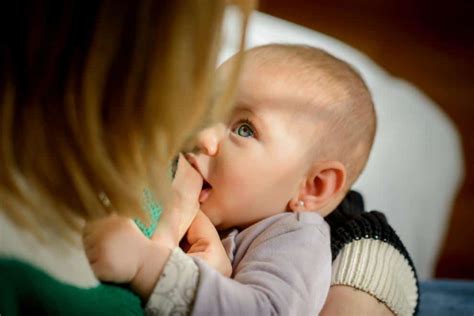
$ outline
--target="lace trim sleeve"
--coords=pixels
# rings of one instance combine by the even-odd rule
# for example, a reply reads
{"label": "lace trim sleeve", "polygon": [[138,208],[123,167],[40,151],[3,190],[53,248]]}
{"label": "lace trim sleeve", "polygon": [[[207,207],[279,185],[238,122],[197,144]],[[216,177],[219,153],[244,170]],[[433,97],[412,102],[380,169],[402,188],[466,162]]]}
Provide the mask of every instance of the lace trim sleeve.
{"label": "lace trim sleeve", "polygon": [[197,266],[193,260],[188,256],[177,246],[173,251],[153,292],[145,307],[145,315],[190,315],[197,288],[199,276],[199,271]]}

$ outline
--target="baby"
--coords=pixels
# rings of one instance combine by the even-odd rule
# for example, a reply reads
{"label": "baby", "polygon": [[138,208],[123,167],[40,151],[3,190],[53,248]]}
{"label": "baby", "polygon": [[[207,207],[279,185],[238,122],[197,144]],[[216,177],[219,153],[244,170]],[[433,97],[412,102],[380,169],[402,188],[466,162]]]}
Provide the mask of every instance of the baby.
{"label": "baby", "polygon": [[[375,134],[376,118],[370,94],[363,80],[349,65],[319,49],[305,46],[273,44],[259,47],[247,51],[236,95],[236,104],[228,122],[219,122],[199,133],[194,151],[185,155],[188,162],[198,171],[204,183],[198,198],[201,210],[206,215],[201,229],[219,231],[232,266],[231,270],[225,267],[227,258],[211,264],[223,273],[219,273],[208,264],[205,257],[195,258],[194,263],[198,268],[199,278],[195,283],[193,313],[197,315],[237,314],[260,315],[272,314],[317,315],[321,310],[330,286],[331,270],[330,236],[328,227],[323,218],[335,209],[363,169],[367,161]],[[233,62],[232,57],[218,69],[221,74],[226,74]],[[108,281],[125,281],[120,277],[107,276]],[[134,284],[133,288],[139,288],[141,284]]]}

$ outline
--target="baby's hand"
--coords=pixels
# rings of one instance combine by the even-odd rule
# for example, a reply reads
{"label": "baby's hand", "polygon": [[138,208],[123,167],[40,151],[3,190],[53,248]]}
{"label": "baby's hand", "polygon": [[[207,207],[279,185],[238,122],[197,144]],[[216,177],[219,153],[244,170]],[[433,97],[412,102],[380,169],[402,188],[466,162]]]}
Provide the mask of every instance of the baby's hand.
{"label": "baby's hand", "polygon": [[97,278],[103,281],[118,283],[129,283],[134,279],[144,262],[147,250],[151,241],[146,238],[136,225],[132,219],[112,215],[106,218],[87,223],[83,230],[82,238],[85,251],[92,269]]}
{"label": "baby's hand", "polygon": [[206,215],[201,211],[199,211],[189,229],[186,236],[186,240],[189,245],[186,253],[191,256],[199,257],[220,272],[225,276],[230,277],[232,273],[232,266],[215,227]]}
{"label": "baby's hand", "polygon": [[177,247],[180,241],[189,227],[200,207],[199,202],[199,195],[202,189],[203,181],[202,177],[189,163],[180,153],[176,174],[172,184],[171,196],[161,216],[154,234],[151,239],[171,248]]}

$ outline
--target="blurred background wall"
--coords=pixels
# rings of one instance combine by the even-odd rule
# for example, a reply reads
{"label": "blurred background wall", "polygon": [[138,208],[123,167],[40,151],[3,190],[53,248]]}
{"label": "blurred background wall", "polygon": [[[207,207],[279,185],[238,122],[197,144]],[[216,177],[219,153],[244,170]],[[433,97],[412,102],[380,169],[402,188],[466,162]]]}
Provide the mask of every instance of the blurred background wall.
{"label": "blurred background wall", "polygon": [[[461,133],[465,158],[465,181],[455,202],[435,273],[435,277],[474,279],[474,137],[474,28],[474,1],[401,0],[260,0],[259,10],[263,12],[313,29],[341,40],[363,52],[392,74],[412,82],[434,100],[454,122]],[[429,232],[420,227],[420,234]]]}

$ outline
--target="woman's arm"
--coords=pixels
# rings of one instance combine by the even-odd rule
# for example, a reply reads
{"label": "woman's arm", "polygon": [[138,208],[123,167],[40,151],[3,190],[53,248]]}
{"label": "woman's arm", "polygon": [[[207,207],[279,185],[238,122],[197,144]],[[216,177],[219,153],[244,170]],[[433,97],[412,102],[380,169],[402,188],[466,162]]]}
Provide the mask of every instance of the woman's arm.
{"label": "woman's arm", "polygon": [[367,293],[349,286],[339,285],[333,285],[330,289],[326,302],[320,314],[321,316],[329,315],[369,315],[394,316],[393,312],[386,305]]}
{"label": "woman's arm", "polygon": [[86,223],[82,233],[84,249],[94,273],[99,280],[117,283],[130,283],[131,288],[145,301],[149,298],[174,248],[178,247],[180,240],[190,225],[199,210],[198,198],[202,187],[202,176],[180,155],[177,172],[173,182],[172,193],[165,210],[162,214],[156,230],[150,241],[139,229],[133,220],[112,214],[108,217]]}

